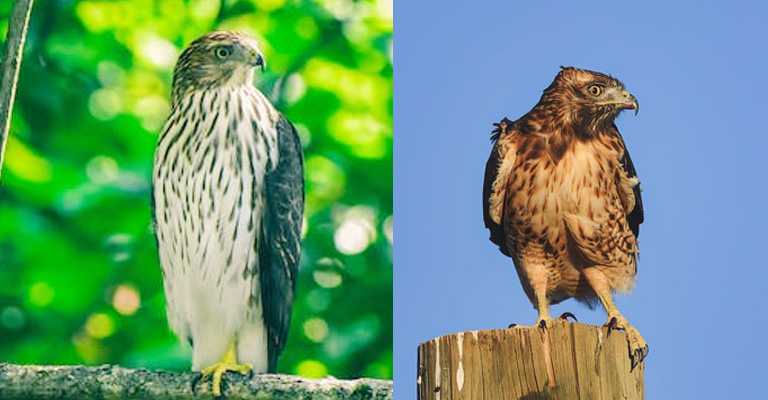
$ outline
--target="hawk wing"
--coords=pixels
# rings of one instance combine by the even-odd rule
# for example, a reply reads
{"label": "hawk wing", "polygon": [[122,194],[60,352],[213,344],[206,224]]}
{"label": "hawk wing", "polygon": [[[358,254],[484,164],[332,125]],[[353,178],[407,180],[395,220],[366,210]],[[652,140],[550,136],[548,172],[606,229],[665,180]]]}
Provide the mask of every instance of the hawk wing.
{"label": "hawk wing", "polygon": [[300,257],[300,241],[304,204],[304,185],[302,151],[298,136],[293,125],[281,114],[277,123],[279,157],[278,164],[271,172],[267,173],[264,193],[265,209],[262,225],[262,240],[259,246],[260,276],[262,304],[268,334],[269,372],[275,372],[279,355],[284,346],[289,326]]}
{"label": "hawk wing", "polygon": [[491,138],[494,145],[486,165],[483,189],[483,214],[485,226],[490,232],[490,240],[499,247],[500,251],[505,255],[511,257],[506,242],[506,237],[501,221],[509,176],[513,159],[515,156],[514,151],[506,150],[502,142],[506,138],[507,128],[512,122],[505,118],[498,124],[494,124],[496,127]]}
{"label": "hawk wing", "polygon": [[[642,202],[640,185],[639,183],[633,187],[635,202],[634,207],[627,216],[627,221],[633,234],[637,237],[639,236],[639,226],[644,220],[644,214]],[[621,160],[621,164],[628,177],[633,178],[637,178],[637,174],[628,150],[625,147],[624,154]]]}

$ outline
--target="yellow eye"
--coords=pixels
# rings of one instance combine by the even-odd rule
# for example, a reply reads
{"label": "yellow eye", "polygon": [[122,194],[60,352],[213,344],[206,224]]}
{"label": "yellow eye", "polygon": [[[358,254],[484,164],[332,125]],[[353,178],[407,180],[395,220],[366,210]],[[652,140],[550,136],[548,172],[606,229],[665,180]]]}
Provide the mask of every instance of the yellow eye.
{"label": "yellow eye", "polygon": [[594,96],[599,96],[602,92],[602,88],[598,85],[592,85],[588,87],[588,89],[589,93]]}

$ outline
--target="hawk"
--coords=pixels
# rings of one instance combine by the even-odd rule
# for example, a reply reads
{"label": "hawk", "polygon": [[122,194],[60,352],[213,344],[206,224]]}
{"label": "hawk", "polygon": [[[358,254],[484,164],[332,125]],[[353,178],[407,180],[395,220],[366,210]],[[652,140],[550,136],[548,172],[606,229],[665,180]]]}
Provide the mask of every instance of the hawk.
{"label": "hawk", "polygon": [[160,136],[154,159],[153,182],[153,216],[164,282],[167,315],[172,331],[192,345],[192,369],[213,377],[213,394],[220,397],[222,375],[227,372],[275,372],[278,357],[285,344],[291,315],[299,258],[304,196],[302,150],[297,133],[292,125],[253,84],[255,68],[265,68],[264,57],[252,37],[232,32],[212,32],[194,41],[181,53],[173,74],[172,109]]}
{"label": "hawk", "polygon": [[599,299],[607,312],[609,328],[625,330],[633,369],[648,354],[648,346],[635,327],[631,326],[613,303],[612,296],[614,291],[627,292],[634,284],[637,266],[639,226],[644,218],[639,182],[629,153],[614,121],[623,109],[638,110],[639,104],[619,80],[601,73],[570,67],[562,68],[532,110],[514,122],[506,118],[497,124],[491,139],[494,145],[486,165],[483,193],[484,222],[490,233],[490,239],[504,255],[512,258],[525,293],[538,312],[537,325],[544,328],[553,321],[547,307],[572,297],[593,307]]}

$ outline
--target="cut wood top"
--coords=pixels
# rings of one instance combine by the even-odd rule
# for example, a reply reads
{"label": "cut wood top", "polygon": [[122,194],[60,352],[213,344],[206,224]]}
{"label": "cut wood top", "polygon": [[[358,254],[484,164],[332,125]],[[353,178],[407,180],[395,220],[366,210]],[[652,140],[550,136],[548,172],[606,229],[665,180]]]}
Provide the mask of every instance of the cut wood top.
{"label": "cut wood top", "polygon": [[632,370],[627,342],[623,331],[609,331],[606,327],[558,321],[548,328],[521,327],[509,329],[462,332],[444,336],[422,343],[419,347],[417,387],[420,399],[471,399],[475,400],[520,399],[644,399],[644,362]]}

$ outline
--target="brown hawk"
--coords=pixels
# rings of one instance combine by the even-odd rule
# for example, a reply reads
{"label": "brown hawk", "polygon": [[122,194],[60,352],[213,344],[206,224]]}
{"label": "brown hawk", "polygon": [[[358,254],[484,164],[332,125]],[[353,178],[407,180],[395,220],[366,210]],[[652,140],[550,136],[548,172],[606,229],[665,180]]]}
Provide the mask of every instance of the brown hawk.
{"label": "brown hawk", "polygon": [[564,66],[532,110],[514,122],[506,118],[496,125],[492,138],[494,145],[486,166],[483,192],[484,220],[492,241],[502,253],[512,258],[525,293],[538,311],[537,326],[546,327],[552,320],[547,307],[572,297],[592,307],[599,299],[608,314],[608,327],[626,331],[633,368],[648,354],[648,346],[638,331],[627,322],[611,300],[614,291],[626,292],[634,285],[638,250],[637,239],[643,214],[639,183],[632,161],[614,121],[623,109],[638,109],[638,103],[619,80],[601,73]]}

